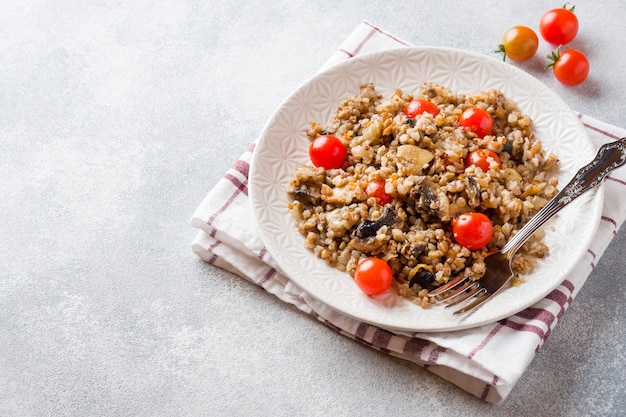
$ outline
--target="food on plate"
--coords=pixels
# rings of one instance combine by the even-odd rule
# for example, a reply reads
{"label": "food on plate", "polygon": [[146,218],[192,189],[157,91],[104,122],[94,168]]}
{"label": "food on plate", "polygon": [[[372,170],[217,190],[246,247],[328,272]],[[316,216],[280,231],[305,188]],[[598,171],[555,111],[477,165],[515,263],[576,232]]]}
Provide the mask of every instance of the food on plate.
{"label": "food on plate", "polygon": [[342,142],[337,137],[329,135],[322,135],[314,139],[309,146],[309,155],[312,162],[316,167],[322,167],[326,169],[339,168],[343,165],[346,154],[346,150]]}
{"label": "food on plate", "polygon": [[404,108],[404,112],[409,118],[413,118],[426,112],[436,117],[439,112],[438,108],[432,101],[424,99],[416,99],[407,103]]}
{"label": "food on plate", "polygon": [[393,278],[392,270],[386,262],[378,258],[373,257],[362,260],[355,269],[354,278],[356,284],[365,294],[373,296],[379,295],[388,290],[391,286]]}
{"label": "food on plate", "polygon": [[589,62],[585,54],[579,50],[571,49],[561,52],[559,47],[557,50],[551,53],[548,57],[552,62],[545,67],[548,68],[552,67],[554,74],[558,81],[567,86],[574,86],[580,84],[587,78],[590,67]]}
{"label": "food on plate", "polygon": [[500,44],[495,52],[502,54],[504,61],[507,57],[514,61],[521,62],[530,59],[536,52],[538,48],[538,38],[534,30],[526,26],[513,26],[504,33],[501,44]]}
{"label": "food on plate", "polygon": [[459,126],[464,127],[476,134],[480,139],[492,133],[493,121],[492,116],[484,109],[480,107],[472,107],[465,110],[461,115],[458,122]]}
{"label": "food on plate", "polygon": [[572,41],[576,36],[578,31],[579,25],[577,17],[574,12],[575,7],[568,8],[566,3],[563,7],[550,10],[541,17],[539,25],[540,32],[545,41],[554,45],[564,45]]}
{"label": "food on plate", "polygon": [[489,244],[493,236],[493,226],[488,216],[480,212],[462,213],[454,219],[451,225],[452,229],[453,239],[460,244],[470,250],[477,250],[483,248]]}
{"label": "food on plate", "polygon": [[[397,90],[388,96],[381,95],[370,82],[362,85],[358,94],[343,101],[327,122],[313,121],[307,134],[312,143],[321,137],[330,135],[340,140],[346,152],[342,166],[329,169],[311,163],[298,164],[286,191],[290,198],[289,209],[307,248],[330,265],[355,277],[360,288],[385,286],[385,279],[369,281],[371,270],[391,270],[391,285],[399,294],[424,307],[434,302],[427,295],[428,291],[460,275],[480,279],[485,269],[484,259],[489,252],[497,250],[557,193],[558,158],[545,150],[533,131],[532,120],[518,109],[514,102],[499,91],[492,90],[461,94],[435,83],[425,83],[413,92]],[[513,261],[515,271],[522,275],[531,271],[548,252],[541,230],[518,252]],[[416,100],[426,100],[437,106],[436,116],[427,111],[406,114],[407,105]],[[463,125],[460,121],[469,109],[480,122]],[[485,115],[490,119],[489,129],[483,126]],[[367,259],[379,260],[362,264]]]}
{"label": "food on plate", "polygon": [[465,166],[469,166],[473,165],[478,167],[482,169],[482,171],[488,171],[492,166],[495,168],[500,168],[501,164],[501,161],[497,153],[492,150],[480,148],[475,150],[468,153],[468,155],[465,159]]}

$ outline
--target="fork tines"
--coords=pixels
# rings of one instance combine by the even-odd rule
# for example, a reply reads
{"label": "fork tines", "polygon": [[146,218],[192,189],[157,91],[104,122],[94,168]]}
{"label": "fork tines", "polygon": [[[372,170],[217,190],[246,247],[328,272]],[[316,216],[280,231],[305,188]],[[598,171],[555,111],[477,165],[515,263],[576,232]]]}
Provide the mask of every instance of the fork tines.
{"label": "fork tines", "polygon": [[428,293],[429,297],[436,297],[440,295],[446,294],[437,299],[437,303],[448,301],[446,308],[448,308],[459,304],[471,298],[475,297],[476,299],[471,303],[458,310],[453,313],[455,315],[461,314],[474,308],[486,300],[489,296],[486,289],[480,286],[478,282],[466,277],[461,276]]}

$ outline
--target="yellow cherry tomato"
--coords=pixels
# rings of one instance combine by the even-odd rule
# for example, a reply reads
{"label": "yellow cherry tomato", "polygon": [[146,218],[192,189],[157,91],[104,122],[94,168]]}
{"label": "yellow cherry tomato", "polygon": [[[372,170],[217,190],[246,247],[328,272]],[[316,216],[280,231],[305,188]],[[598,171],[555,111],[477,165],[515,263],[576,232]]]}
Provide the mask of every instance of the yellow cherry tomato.
{"label": "yellow cherry tomato", "polygon": [[499,45],[499,49],[496,52],[503,54],[503,61],[507,57],[514,61],[518,61],[519,62],[527,60],[535,54],[538,48],[538,38],[536,34],[531,28],[524,26],[514,26],[505,32],[502,39],[502,44]]}

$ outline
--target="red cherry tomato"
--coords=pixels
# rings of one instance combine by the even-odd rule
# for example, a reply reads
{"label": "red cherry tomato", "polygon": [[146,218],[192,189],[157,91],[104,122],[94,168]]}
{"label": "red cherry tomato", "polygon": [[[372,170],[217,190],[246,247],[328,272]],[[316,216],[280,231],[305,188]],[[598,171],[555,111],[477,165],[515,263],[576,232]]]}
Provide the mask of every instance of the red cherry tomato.
{"label": "red cherry tomato", "polygon": [[579,26],[577,17],[574,13],[574,6],[570,10],[564,7],[551,10],[545,13],[540,20],[539,27],[542,37],[549,43],[556,45],[563,45],[569,43],[574,39],[578,31]]}
{"label": "red cherry tomato", "polygon": [[486,149],[478,149],[469,153],[464,162],[466,167],[473,165],[479,167],[483,172],[487,172],[490,168],[493,161],[496,163],[499,168],[501,165],[501,161],[497,153],[493,151]]}
{"label": "red cherry tomato", "polygon": [[365,192],[368,197],[375,197],[380,205],[384,205],[393,201],[393,197],[387,193],[386,194],[385,187],[385,181],[380,180],[376,180],[368,183],[365,189]]}
{"label": "red cherry tomato", "polygon": [[502,42],[496,52],[503,53],[503,60],[505,60],[508,56],[511,60],[521,62],[529,59],[535,54],[538,48],[538,38],[536,34],[531,28],[524,26],[514,26],[505,32],[503,36]]}
{"label": "red cherry tomato", "polygon": [[548,57],[553,61],[547,67],[552,67],[555,75],[558,81],[567,86],[573,86],[581,83],[587,78],[590,67],[589,62],[585,54],[580,51],[572,49],[562,52],[558,49]]}
{"label": "red cherry tomato", "polygon": [[321,135],[311,142],[309,149],[309,155],[312,162],[316,167],[321,167],[328,169],[340,168],[344,163],[347,151],[340,139],[334,136],[328,135]]}
{"label": "red cherry tomato", "polygon": [[379,295],[385,292],[391,286],[393,275],[390,267],[386,262],[378,258],[366,258],[357,265],[354,276],[355,282],[360,289],[366,294],[372,296]]}
{"label": "red cherry tomato", "polygon": [[425,112],[431,114],[433,117],[439,115],[439,110],[437,106],[432,102],[427,100],[421,99],[415,99],[405,105],[403,112],[410,118],[415,118],[417,115],[425,113]]}
{"label": "red cherry tomato", "polygon": [[493,234],[493,227],[491,221],[484,213],[463,213],[453,220],[452,227],[453,236],[456,242],[470,250],[478,250],[488,245],[492,238]]}
{"label": "red cherry tomato", "polygon": [[459,125],[467,128],[472,132],[474,132],[480,139],[491,134],[493,126],[493,121],[489,113],[485,110],[480,108],[475,107],[467,109],[463,112],[459,120]]}

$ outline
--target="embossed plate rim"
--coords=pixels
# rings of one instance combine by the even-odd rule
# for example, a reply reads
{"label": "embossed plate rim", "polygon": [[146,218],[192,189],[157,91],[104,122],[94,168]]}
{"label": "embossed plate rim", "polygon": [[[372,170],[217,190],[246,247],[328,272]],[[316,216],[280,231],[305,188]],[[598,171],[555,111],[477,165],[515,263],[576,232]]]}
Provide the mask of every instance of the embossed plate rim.
{"label": "embossed plate rim", "polygon": [[[255,147],[249,175],[249,194],[256,222],[265,247],[282,272],[295,284],[323,304],[354,319],[394,331],[412,332],[436,332],[466,329],[490,323],[512,315],[539,301],[561,284],[585,252],[599,223],[602,205],[603,186],[579,198],[544,227],[551,253],[522,286],[508,289],[469,316],[454,316],[441,305],[424,310],[390,291],[380,297],[369,297],[360,292],[347,274],[329,267],[303,246],[303,238],[295,228],[293,219],[287,209],[288,200],[285,190],[296,163],[307,163],[306,126],[314,120],[324,124],[341,99],[357,94],[360,82],[375,82],[378,91],[387,97],[396,87],[415,88],[425,81],[441,82],[457,93],[497,88],[517,102],[523,112],[529,114],[535,123],[537,134],[548,149],[555,151],[562,160],[559,182],[563,186],[578,168],[594,158],[595,150],[584,127],[573,111],[552,91],[539,81],[516,67],[490,57],[458,49],[435,47],[408,47],[372,53],[350,59],[312,77],[285,99],[268,121]],[[577,155],[567,148],[568,141],[574,141]],[[582,211],[588,213],[581,222],[573,217]]]}

